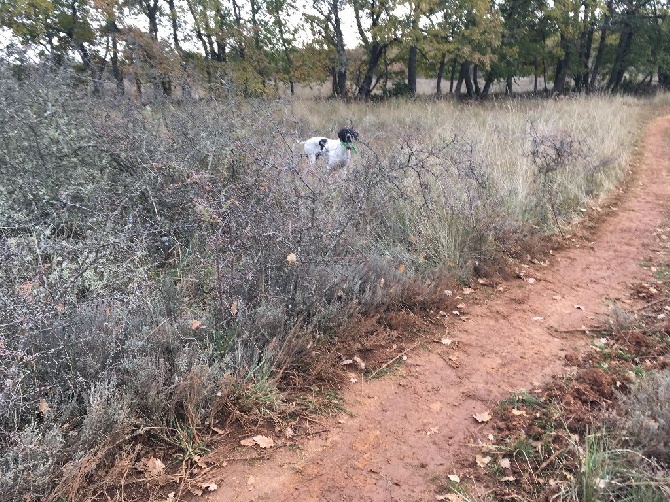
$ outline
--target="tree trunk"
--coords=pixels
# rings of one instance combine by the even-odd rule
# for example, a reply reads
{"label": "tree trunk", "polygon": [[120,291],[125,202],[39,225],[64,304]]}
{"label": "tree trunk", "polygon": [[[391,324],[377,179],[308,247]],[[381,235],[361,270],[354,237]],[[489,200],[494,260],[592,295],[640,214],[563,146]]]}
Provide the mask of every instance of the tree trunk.
{"label": "tree trunk", "polygon": [[594,28],[591,22],[592,13],[590,3],[584,2],[584,17],[582,30],[580,34],[579,55],[579,64],[581,71],[576,76],[575,81],[576,91],[580,93],[583,92],[589,93],[589,61],[592,48]]}
{"label": "tree trunk", "polygon": [[470,74],[470,63],[466,61],[461,64],[459,73],[458,82],[456,88],[456,95],[460,97],[462,85],[463,81],[466,86],[466,95],[470,98],[474,96],[474,92],[472,80]]}
{"label": "tree trunk", "polygon": [[417,55],[418,49],[416,45],[412,45],[409,49],[408,66],[408,77],[409,91],[411,96],[416,96],[417,86]]}
{"label": "tree trunk", "polygon": [[667,89],[668,88],[670,87],[670,72],[667,67],[663,67],[663,68],[659,66],[658,71],[658,81],[659,85]]}
{"label": "tree trunk", "polygon": [[149,32],[151,36],[154,40],[158,40],[158,10],[159,12],[158,0],[144,0],[143,3],[144,9],[144,13],[147,17],[149,25]]}
{"label": "tree trunk", "polygon": [[613,8],[613,0],[608,0],[606,4],[607,6],[607,13],[602,25],[600,33],[600,40],[591,72],[591,76],[589,84],[589,88],[591,91],[596,89],[596,84],[605,49],[606,43],[607,28],[611,20]]}
{"label": "tree trunk", "polygon": [[118,52],[118,27],[115,22],[111,22],[111,30],[112,52],[111,57],[112,73],[116,83],[117,92],[119,95],[123,95],[125,90],[124,87],[124,77],[119,65]]}
{"label": "tree trunk", "polygon": [[166,0],[169,8],[172,33],[173,42],[175,50],[180,54],[182,53],[178,35],[179,31],[178,22],[178,15],[175,6],[174,0]]}
{"label": "tree trunk", "polygon": [[336,80],[336,96],[343,98],[347,98],[347,65],[348,63],[339,13],[340,9],[340,0],[331,0],[331,10],[333,18],[333,24],[335,35],[335,45],[337,57]]}
{"label": "tree trunk", "polygon": [[564,56],[557,63],[553,88],[553,94],[563,94],[565,91],[565,83],[571,58],[571,41],[562,32],[560,35],[560,45],[564,52]]}
{"label": "tree trunk", "polygon": [[383,54],[385,47],[378,42],[373,42],[370,47],[369,53],[369,57],[364,76],[357,93],[359,98],[368,100],[372,91],[372,86],[374,75],[374,73]]}
{"label": "tree trunk", "polygon": [[[196,37],[200,42],[202,46],[204,54],[206,59],[212,59],[211,50],[206,41],[195,10],[191,0],[187,0],[186,3],[192,18]],[[217,15],[221,16],[220,15],[219,11],[217,11]]]}
{"label": "tree trunk", "polygon": [[451,95],[454,91],[454,81],[456,73],[457,62],[455,58],[452,60],[452,64],[450,74],[450,93]]}
{"label": "tree trunk", "polygon": [[476,97],[480,97],[481,95],[481,91],[478,80],[478,65],[474,64],[476,65],[473,65],[472,76],[472,80],[474,87],[474,92]]}
{"label": "tree trunk", "polygon": [[436,89],[436,95],[440,97],[442,93],[441,86],[442,80],[446,65],[446,53],[442,53],[437,74]]}
{"label": "tree trunk", "polygon": [[634,32],[633,27],[630,23],[626,21],[623,26],[622,32],[619,41],[614,64],[606,87],[613,93],[617,92],[619,87],[623,80],[627,64],[627,60],[631,45]]}
{"label": "tree trunk", "polygon": [[487,74],[485,78],[485,82],[484,86],[482,90],[481,99],[487,99],[489,95],[492,84],[494,82],[494,78],[488,74]]}

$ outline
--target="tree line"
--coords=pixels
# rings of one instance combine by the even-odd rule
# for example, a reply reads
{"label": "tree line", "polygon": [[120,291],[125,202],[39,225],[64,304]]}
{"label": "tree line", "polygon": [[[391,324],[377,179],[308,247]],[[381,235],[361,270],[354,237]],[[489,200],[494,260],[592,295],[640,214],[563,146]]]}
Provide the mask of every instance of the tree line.
{"label": "tree line", "polygon": [[[232,82],[247,95],[268,95],[285,85],[294,93],[296,83],[332,82],[333,96],[369,99],[376,93],[416,95],[418,75],[436,79],[436,94],[446,93],[444,82],[449,80],[449,93],[482,98],[490,94],[493,82],[502,81],[510,94],[515,77],[534,77],[534,92],[560,94],[568,92],[640,92],[653,84],[670,85],[670,6],[667,0],[309,0],[308,9],[291,0],[0,0],[0,23],[12,37],[5,47],[17,62],[27,54],[60,66],[69,64],[88,77],[93,93],[102,93],[106,79],[116,83],[116,91],[123,94],[129,81],[140,94],[151,88],[164,95],[192,92],[194,81],[212,86]],[[344,13],[353,14],[360,43],[357,48],[346,48],[342,21]]]}

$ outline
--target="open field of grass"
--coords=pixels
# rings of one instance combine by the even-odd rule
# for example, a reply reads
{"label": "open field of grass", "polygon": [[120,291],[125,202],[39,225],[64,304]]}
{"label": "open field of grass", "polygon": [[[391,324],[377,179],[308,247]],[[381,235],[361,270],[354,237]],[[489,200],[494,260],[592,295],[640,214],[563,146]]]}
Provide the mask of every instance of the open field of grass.
{"label": "open field of grass", "polygon": [[[242,101],[232,92],[207,101],[138,103],[120,98],[88,98],[67,77],[40,70],[20,82],[4,67],[0,69],[0,376],[0,500],[68,499],[77,493],[112,493],[115,488],[99,482],[135,453],[134,444],[174,448],[176,463],[189,464],[206,448],[206,431],[245,421],[280,421],[284,412],[282,392],[291,385],[306,389],[319,370],[317,347],[347,333],[342,329],[361,316],[382,310],[422,307],[449,281],[467,282],[477,275],[495,274],[536,238],[563,231],[624,178],[642,125],[661,103],[618,97],[597,97],[548,101],[495,101],[472,106],[443,101],[392,101],[381,103],[345,103],[333,101]],[[362,137],[347,176],[308,168],[297,141],[317,134],[332,137],[346,124],[355,127]]]}

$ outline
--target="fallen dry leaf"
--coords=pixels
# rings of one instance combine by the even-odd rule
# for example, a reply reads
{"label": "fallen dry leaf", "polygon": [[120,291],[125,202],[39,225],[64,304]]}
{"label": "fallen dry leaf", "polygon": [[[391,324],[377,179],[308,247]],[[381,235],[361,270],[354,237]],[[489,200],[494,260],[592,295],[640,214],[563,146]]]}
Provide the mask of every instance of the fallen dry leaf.
{"label": "fallen dry leaf", "polygon": [[489,411],[485,411],[485,412],[478,413],[473,415],[476,421],[480,423],[484,423],[490,421],[492,417]]}
{"label": "fallen dry leaf", "polygon": [[259,447],[264,449],[266,448],[270,448],[274,446],[274,442],[272,438],[260,435],[259,435],[249,438],[249,439],[259,446]]}
{"label": "fallen dry leaf", "polygon": [[358,365],[359,369],[364,370],[366,366],[364,361],[358,356],[357,355],[353,357],[353,361]]}
{"label": "fallen dry leaf", "polygon": [[236,316],[238,312],[238,305],[237,301],[233,301],[230,307],[230,311],[233,316]]}
{"label": "fallen dry leaf", "polygon": [[40,398],[38,408],[39,406],[39,411],[44,415],[48,413],[51,409],[50,407],[44,398]]}
{"label": "fallen dry leaf", "polygon": [[452,345],[450,344],[454,341],[451,339],[447,338],[443,338],[439,341],[444,345]]}
{"label": "fallen dry leaf", "polygon": [[492,459],[490,456],[486,456],[476,455],[476,462],[478,466],[483,468],[484,467],[490,463]]}
{"label": "fallen dry leaf", "polygon": [[464,499],[457,494],[446,494],[444,495],[437,495],[435,500],[442,501],[459,502],[463,502]]}
{"label": "fallen dry leaf", "polygon": [[511,482],[515,481],[515,477],[511,476],[508,476],[500,478],[500,481],[505,482]]}
{"label": "fallen dry leaf", "polygon": [[197,464],[200,468],[205,469],[208,467],[206,463],[207,462],[202,461],[200,456],[196,455],[194,455],[193,458]]}
{"label": "fallen dry leaf", "polygon": [[138,470],[145,473],[149,477],[154,477],[158,476],[162,474],[165,468],[165,464],[161,460],[154,457],[143,457],[140,461],[136,466]]}
{"label": "fallen dry leaf", "polygon": [[291,253],[287,255],[286,259],[287,263],[291,266],[295,265],[297,261],[297,257],[295,253]]}
{"label": "fallen dry leaf", "polygon": [[499,465],[504,469],[510,469],[511,467],[511,462],[509,458],[504,457],[499,460]]}
{"label": "fallen dry leaf", "polygon": [[474,289],[467,287],[465,289],[464,287],[462,292],[464,295],[468,295],[474,293]]}
{"label": "fallen dry leaf", "polygon": [[521,410],[513,409],[511,411],[513,415],[518,416],[527,416],[527,414],[525,410]]}
{"label": "fallen dry leaf", "polygon": [[458,475],[452,474],[453,475],[448,475],[448,479],[453,482],[458,483],[460,482],[460,478]]}
{"label": "fallen dry leaf", "polygon": [[204,483],[200,484],[200,487],[208,491],[215,491],[218,489],[218,485],[216,483],[210,482],[208,483]]}
{"label": "fallen dry leaf", "polygon": [[192,330],[196,330],[201,328],[202,324],[199,320],[193,320],[190,326]]}

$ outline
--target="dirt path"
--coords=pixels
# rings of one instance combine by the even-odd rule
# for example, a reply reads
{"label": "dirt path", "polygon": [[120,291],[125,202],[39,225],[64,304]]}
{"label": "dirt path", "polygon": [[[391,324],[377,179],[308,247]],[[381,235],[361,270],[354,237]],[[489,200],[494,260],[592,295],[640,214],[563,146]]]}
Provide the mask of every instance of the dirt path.
{"label": "dirt path", "polygon": [[635,181],[610,216],[596,229],[591,243],[555,253],[548,264],[535,264],[525,270],[525,279],[506,283],[496,294],[462,295],[468,319],[435,336],[453,339],[451,346],[436,342],[409,352],[401,368],[393,374],[371,382],[360,379],[345,392],[346,408],[352,413],[326,422],[322,432],[300,443],[300,449],[279,448],[268,460],[249,462],[230,461],[224,469],[210,476],[220,487],[206,498],[217,501],[366,501],[435,500],[435,477],[455,473],[473,464],[475,451],[467,445],[483,440],[493,431],[475,421],[472,415],[490,409],[494,402],[519,389],[532,389],[566,370],[565,353],[579,351],[589,345],[589,334],[573,329],[597,324],[614,302],[627,302],[632,282],[651,280],[650,272],[639,264],[655,252],[652,237],[670,206],[669,144],[670,116],[655,120],[648,129]]}

